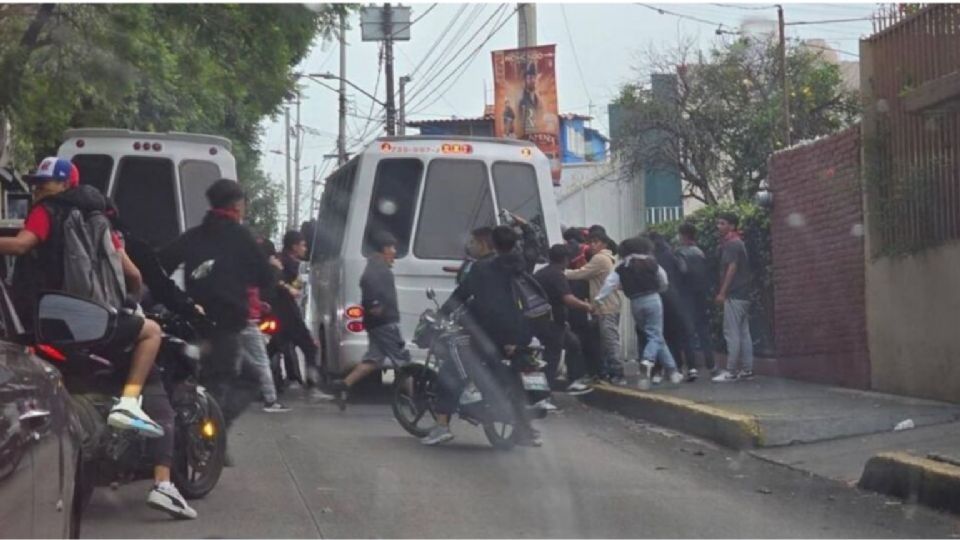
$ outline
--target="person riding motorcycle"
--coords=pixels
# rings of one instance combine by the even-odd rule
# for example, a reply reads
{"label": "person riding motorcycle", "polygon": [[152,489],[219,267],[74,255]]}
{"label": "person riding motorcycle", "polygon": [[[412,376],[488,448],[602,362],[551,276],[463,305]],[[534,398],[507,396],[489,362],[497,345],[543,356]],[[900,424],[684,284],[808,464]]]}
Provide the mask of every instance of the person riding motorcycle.
{"label": "person riding motorcycle", "polygon": [[[155,456],[154,484],[147,497],[148,505],[179,518],[194,519],[197,515],[171,481],[171,468],[174,451],[174,414],[157,369],[153,364],[160,345],[161,333],[159,324],[121,309],[118,313],[118,330],[110,342],[98,348],[97,352],[110,359],[120,368],[116,373],[126,381],[118,381],[123,387],[127,405],[135,404],[135,409],[121,413],[113,411],[107,421],[111,426],[122,429],[133,427],[150,438],[148,442]],[[67,160],[47,157],[35,173],[27,177],[34,190],[34,206],[22,231],[14,238],[0,239],[0,253],[20,255],[14,276],[16,302],[28,332],[32,333],[33,315],[39,289],[60,289],[63,260],[60,218],[64,214],[51,210],[44,202],[79,208],[84,211],[102,211],[108,216],[117,214],[110,202],[93,187],[79,185],[79,171]],[[114,228],[113,241],[122,259],[124,272],[132,297],[138,295],[146,277],[126,251],[129,246]],[[134,416],[149,417],[150,424],[142,425]],[[128,372],[124,368],[127,361],[136,366]],[[133,392],[131,386],[135,386],[139,399],[129,395]],[[126,349],[134,345],[132,360]],[[123,414],[122,423],[115,418]]]}
{"label": "person riding motorcycle", "polygon": [[[510,226],[499,226],[493,230],[492,238],[497,256],[477,261],[441,309],[441,313],[448,314],[463,305],[467,305],[467,312],[464,316],[464,325],[471,337],[469,345],[461,353],[465,367],[470,373],[470,377],[485,395],[492,397],[507,394],[516,422],[517,445],[539,446],[541,442],[528,417],[523,392],[502,392],[506,384],[514,384],[515,377],[501,360],[505,358],[511,360],[511,365],[516,366],[525,347],[530,343],[532,336],[528,323],[513,297],[511,281],[516,274],[524,272],[526,262],[515,250],[518,238],[516,233]],[[441,444],[455,438],[449,428],[450,415],[455,411],[466,383],[450,362],[441,367],[436,413],[437,425],[423,441],[425,445]]]}

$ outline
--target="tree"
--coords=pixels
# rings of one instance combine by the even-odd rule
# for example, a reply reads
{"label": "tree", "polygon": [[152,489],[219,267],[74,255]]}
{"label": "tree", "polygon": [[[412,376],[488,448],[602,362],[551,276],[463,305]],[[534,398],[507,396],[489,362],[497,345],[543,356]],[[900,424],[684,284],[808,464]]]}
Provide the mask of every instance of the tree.
{"label": "tree", "polygon": [[0,5],[0,103],[0,126],[9,120],[14,136],[14,164],[22,168],[32,166],[41,156],[54,154],[66,128],[105,126],[151,131],[183,131],[216,134],[232,139],[240,178],[256,191],[271,195],[268,201],[254,206],[266,214],[256,217],[268,224],[276,212],[276,195],[260,185],[267,181],[257,163],[261,119],[277,114],[284,99],[292,94],[297,80],[291,70],[304,58],[316,36],[329,37],[340,13],[353,7],[345,5],[259,4],[44,4],[40,5]]}
{"label": "tree", "polygon": [[[767,177],[767,160],[772,153],[784,147],[782,111],[782,88],[779,75],[778,48],[776,41],[766,36],[718,41],[705,59],[698,53],[695,60],[692,39],[667,52],[647,51],[645,73],[676,74],[675,91],[655,95],[652,88],[636,84],[624,85],[616,102],[625,110],[621,133],[617,133],[625,160],[635,170],[664,166],[677,167],[688,190],[686,194],[713,206],[727,195],[735,201],[749,200]],[[839,67],[823,59],[823,51],[790,41],[787,53],[787,76],[790,95],[791,140],[800,141],[832,133],[855,122],[859,114],[859,98],[855,93],[843,88]]]}

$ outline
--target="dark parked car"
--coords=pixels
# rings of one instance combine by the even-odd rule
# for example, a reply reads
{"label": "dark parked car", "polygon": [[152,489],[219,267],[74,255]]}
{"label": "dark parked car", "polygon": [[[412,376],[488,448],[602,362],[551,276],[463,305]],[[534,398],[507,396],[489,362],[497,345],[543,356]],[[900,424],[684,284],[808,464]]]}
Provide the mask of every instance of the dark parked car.
{"label": "dark parked car", "polygon": [[33,354],[32,349],[21,343],[23,328],[12,306],[6,287],[0,281],[0,538],[75,538],[79,536],[80,513],[74,502],[80,444],[79,424],[69,405],[69,396],[62,383],[59,371]]}

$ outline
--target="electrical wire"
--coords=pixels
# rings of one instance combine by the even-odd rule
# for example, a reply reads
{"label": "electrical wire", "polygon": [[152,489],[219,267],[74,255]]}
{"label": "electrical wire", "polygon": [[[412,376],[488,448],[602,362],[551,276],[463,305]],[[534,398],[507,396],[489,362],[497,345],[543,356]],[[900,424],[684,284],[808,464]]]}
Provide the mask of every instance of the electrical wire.
{"label": "electrical wire", "polygon": [[394,30],[390,35],[391,38],[394,38],[399,33],[404,31],[408,29],[421,20],[427,15],[435,8],[438,6],[438,3],[434,3],[427,8],[422,14],[415,18],[404,26],[402,26]]}
{"label": "electrical wire", "polygon": [[[487,36],[460,65],[455,68],[444,80],[440,82],[432,93],[428,94],[419,101],[417,105],[422,105],[431,95],[437,91],[452,77],[456,74],[456,77],[445,90],[447,90],[454,85],[462,76],[466,72],[465,68],[469,66],[483,48],[502,28],[517,12],[520,8],[518,6],[505,17]],[[439,97],[417,110],[420,111],[430,107],[440,99]],[[503,4],[502,9],[509,9],[507,5]],[[417,114],[416,110],[413,114]]]}
{"label": "electrical wire", "polygon": [[[460,44],[460,40],[467,36],[469,30],[476,21],[480,20],[480,15],[486,7],[484,4],[476,4],[460,25],[455,30],[446,44],[442,44],[437,46],[439,50],[438,56],[429,64],[424,72],[418,79],[422,81],[429,81],[437,75],[439,67],[451,57],[455,57],[468,43],[464,43],[459,51],[455,48]],[[412,93],[416,93],[418,89],[414,88]]]}
{"label": "electrical wire", "polygon": [[593,100],[591,96],[582,70],[580,61],[570,29],[564,4],[560,4],[561,11],[567,36],[569,41],[582,86],[588,99],[591,103],[590,108],[592,113],[592,106]]}
{"label": "electrical wire", "polygon": [[636,5],[655,11],[662,15],[667,14],[692,21],[719,27],[730,27],[727,25],[714,21],[712,21],[689,15],[687,15],[656,7],[648,4],[638,3]]}
{"label": "electrical wire", "polygon": [[[451,64],[459,58],[461,54],[465,51],[472,41],[476,39],[480,34],[502,11],[506,4],[501,4],[474,32],[460,47],[455,53],[448,55],[447,61],[437,71],[429,70],[423,75],[423,80],[433,80],[438,79]],[[420,86],[412,91],[409,100],[412,101],[423,94],[429,88],[426,86]],[[435,65],[444,59],[441,57]],[[455,41],[459,41],[458,37]]]}
{"label": "electrical wire", "polygon": [[419,71],[429,57],[436,51],[442,51],[440,45],[446,36],[456,23],[468,6],[469,5],[465,3],[449,22],[447,26],[428,51],[410,74],[413,78]]}

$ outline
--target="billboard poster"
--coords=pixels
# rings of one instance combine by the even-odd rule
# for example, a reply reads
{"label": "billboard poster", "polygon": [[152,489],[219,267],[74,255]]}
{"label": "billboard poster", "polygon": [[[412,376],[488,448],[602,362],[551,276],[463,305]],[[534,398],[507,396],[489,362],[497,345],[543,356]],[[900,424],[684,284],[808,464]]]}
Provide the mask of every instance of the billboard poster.
{"label": "billboard poster", "polygon": [[493,56],[495,95],[495,136],[528,140],[537,145],[550,161],[554,184],[559,184],[561,169],[561,151],[559,137],[559,124],[557,90],[555,68],[555,44],[521,49],[494,51]]}

